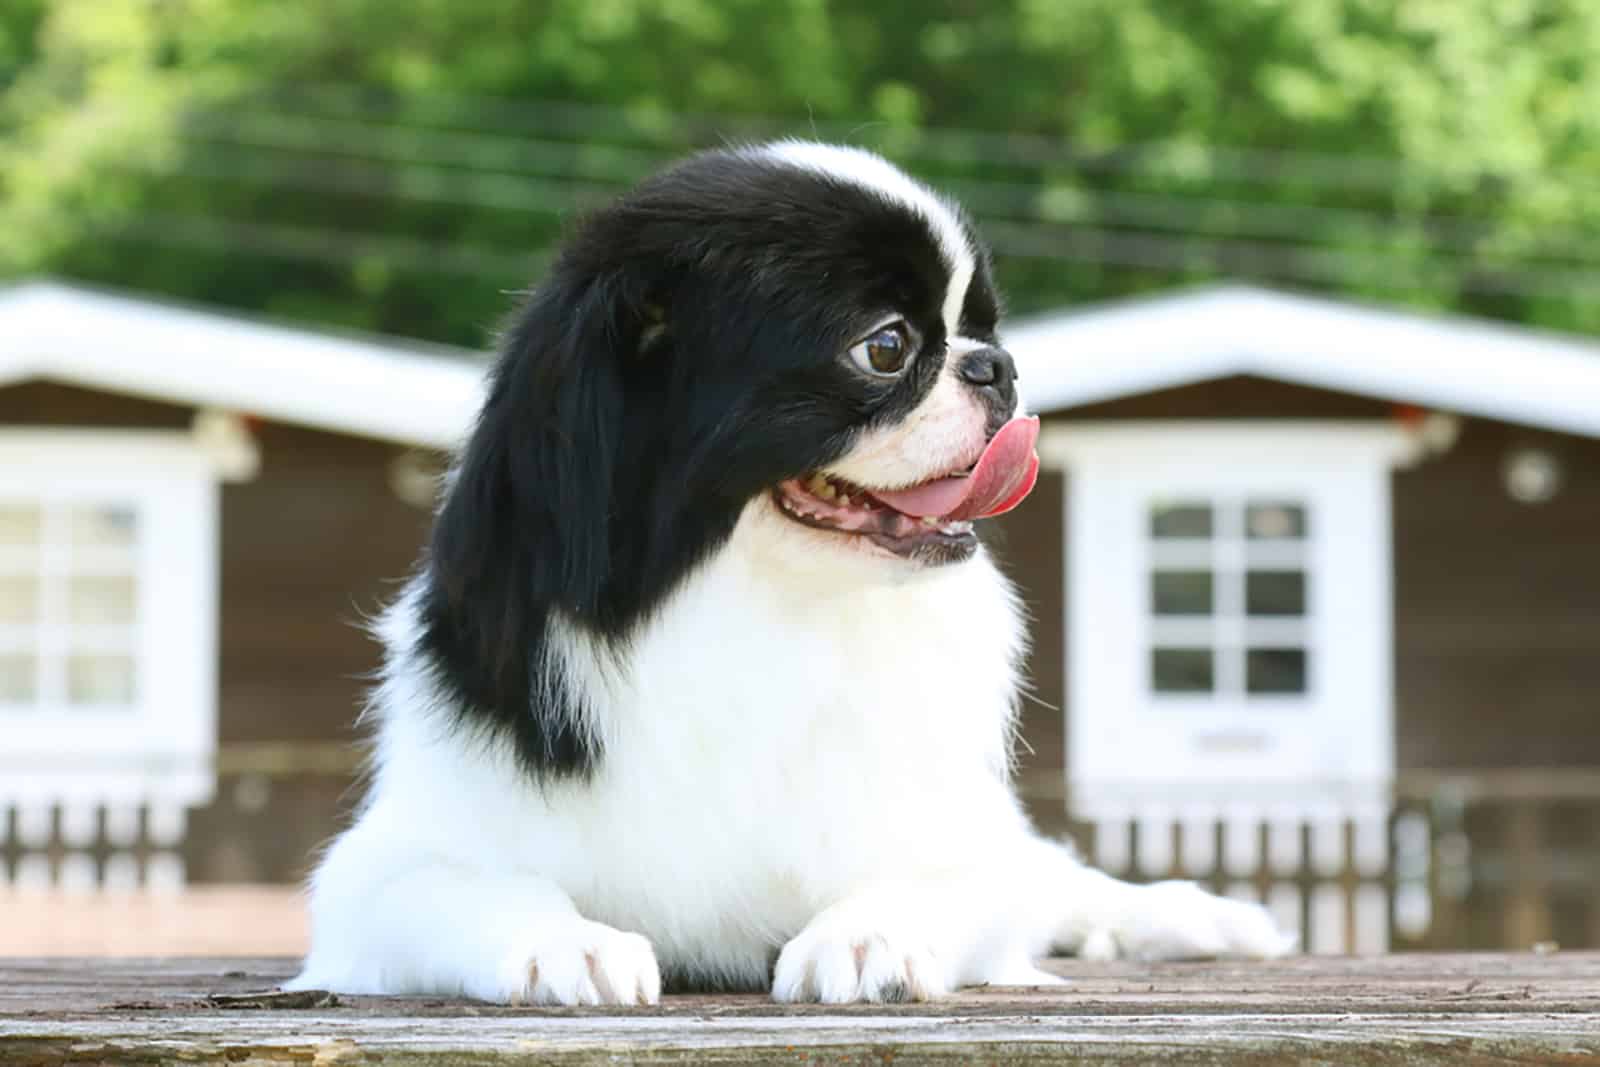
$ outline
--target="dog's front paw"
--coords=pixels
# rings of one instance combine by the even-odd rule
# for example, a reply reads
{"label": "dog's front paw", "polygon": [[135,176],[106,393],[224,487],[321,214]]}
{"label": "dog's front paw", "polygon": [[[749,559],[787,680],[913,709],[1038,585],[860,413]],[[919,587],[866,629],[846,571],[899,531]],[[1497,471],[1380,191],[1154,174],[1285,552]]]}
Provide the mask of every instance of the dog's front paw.
{"label": "dog's front paw", "polygon": [[572,919],[540,933],[529,947],[520,948],[510,956],[502,970],[500,995],[488,998],[516,1004],[562,1005],[651,1005],[659,1003],[661,981],[658,964],[650,943],[643,937],[591,921]]}
{"label": "dog's front paw", "polygon": [[1269,913],[1261,905],[1215,896],[1191,882],[1171,881],[1131,887],[1111,923],[1089,930],[1078,955],[1090,960],[1133,959],[1144,961],[1227,958],[1267,959],[1283,956],[1293,950],[1298,938],[1280,931]]}
{"label": "dog's front paw", "polygon": [[813,922],[783,948],[776,965],[772,996],[780,1002],[819,1002],[826,1003],[926,1001],[947,992],[933,951],[913,940],[891,934],[864,931],[823,917]]}

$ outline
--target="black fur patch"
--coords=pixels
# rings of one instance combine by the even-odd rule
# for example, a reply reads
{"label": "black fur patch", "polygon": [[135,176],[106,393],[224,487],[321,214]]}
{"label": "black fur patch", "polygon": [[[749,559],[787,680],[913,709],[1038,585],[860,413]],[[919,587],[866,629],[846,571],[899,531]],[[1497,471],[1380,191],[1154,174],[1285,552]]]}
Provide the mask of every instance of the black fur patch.
{"label": "black fur patch", "polygon": [[[508,738],[529,771],[540,776],[587,775],[603,756],[585,730],[582,697],[549,670],[548,640],[552,625],[570,626],[623,653],[631,631],[690,571],[725,542],[746,502],[778,482],[837,459],[864,427],[901,420],[926,397],[942,367],[946,337],[940,314],[949,276],[932,232],[915,213],[860,187],[748,153],[721,151],[690,158],[585,220],[504,333],[488,396],[438,517],[426,562],[421,649],[468,726]],[[866,331],[896,312],[905,316],[923,341],[914,368],[893,382],[870,380],[843,355]],[[965,299],[964,324],[991,339],[998,309],[984,258]]]}
{"label": "black fur patch", "polygon": [[715,995],[766,992],[771,989],[770,965],[767,975],[754,977],[743,974],[733,974],[699,968],[675,967],[669,963],[663,965],[662,980],[662,992],[667,995],[686,994],[711,994]]}

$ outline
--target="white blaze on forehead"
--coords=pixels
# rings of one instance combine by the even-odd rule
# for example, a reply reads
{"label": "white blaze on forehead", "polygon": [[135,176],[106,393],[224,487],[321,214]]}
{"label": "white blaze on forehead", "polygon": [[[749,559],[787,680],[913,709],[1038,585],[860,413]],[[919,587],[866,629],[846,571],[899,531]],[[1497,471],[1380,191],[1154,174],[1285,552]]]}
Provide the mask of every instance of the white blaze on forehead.
{"label": "white blaze on forehead", "polygon": [[927,223],[949,271],[948,285],[941,311],[948,337],[956,336],[967,291],[975,270],[975,254],[955,212],[943,198],[876,154],[858,148],[787,139],[757,149],[758,153],[870,191],[888,201],[908,208]]}

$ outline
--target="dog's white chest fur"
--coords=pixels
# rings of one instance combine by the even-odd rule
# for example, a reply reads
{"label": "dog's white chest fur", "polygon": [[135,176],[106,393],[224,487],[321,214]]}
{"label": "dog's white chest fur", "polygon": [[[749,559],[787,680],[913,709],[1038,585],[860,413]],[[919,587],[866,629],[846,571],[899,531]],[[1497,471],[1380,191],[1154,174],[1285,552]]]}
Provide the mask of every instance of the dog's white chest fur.
{"label": "dog's white chest fur", "polygon": [[1003,781],[1021,628],[1008,586],[985,557],[893,584],[827,586],[806,570],[775,570],[749,554],[738,535],[641,629],[621,661],[609,661],[582,639],[564,639],[567,666],[590,699],[605,758],[590,781],[536,785],[503,753],[441,731],[413,699],[391,704],[380,734],[381,771],[369,817],[431,838],[431,847],[466,864],[494,863],[506,878],[535,871],[567,892],[584,916],[649,937],[667,970],[763,983],[773,954],[815,914],[854,887],[924,874],[979,858],[988,842],[1014,834],[1022,820]]}
{"label": "dog's white chest fur", "polygon": [[573,800],[625,837],[581,865],[607,864],[594,887],[571,886],[582,907],[595,917],[649,933],[666,959],[697,956],[705,945],[745,941],[764,958],[853,885],[930,870],[949,862],[952,841],[966,842],[1006,820],[1012,804],[1003,784],[1016,626],[1004,584],[985,560],[900,585],[861,589],[750,588],[752,574],[736,551],[706,570],[640,643],[626,697],[606,718],[631,717],[609,735],[598,788]]}

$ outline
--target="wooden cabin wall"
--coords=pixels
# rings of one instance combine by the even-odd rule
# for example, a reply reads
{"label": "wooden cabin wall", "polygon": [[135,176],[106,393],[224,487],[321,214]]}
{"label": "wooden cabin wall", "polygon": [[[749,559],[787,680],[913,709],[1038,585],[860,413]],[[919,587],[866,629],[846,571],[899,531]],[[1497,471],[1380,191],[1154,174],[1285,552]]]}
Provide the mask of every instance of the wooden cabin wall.
{"label": "wooden cabin wall", "polygon": [[[1459,440],[1449,452],[1394,476],[1397,758],[1400,768],[1574,767],[1600,765],[1600,442],[1482,420],[1464,420]],[[1521,447],[1539,447],[1559,459],[1565,481],[1551,501],[1535,504],[1518,503],[1506,490],[1503,469],[1507,455]]]}

